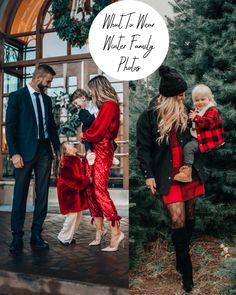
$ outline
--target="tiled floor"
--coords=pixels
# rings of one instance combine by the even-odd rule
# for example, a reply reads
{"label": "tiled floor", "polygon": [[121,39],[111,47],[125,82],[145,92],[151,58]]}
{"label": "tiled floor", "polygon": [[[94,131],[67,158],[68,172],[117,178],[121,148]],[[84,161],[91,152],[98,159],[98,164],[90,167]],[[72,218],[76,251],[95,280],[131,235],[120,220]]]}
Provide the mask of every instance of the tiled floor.
{"label": "tiled floor", "polygon": [[15,256],[9,253],[8,247],[11,240],[10,223],[10,212],[0,212],[0,224],[1,228],[0,235],[0,270],[16,273],[31,274],[39,276],[43,276],[66,280],[82,282],[120,288],[128,288],[128,218],[126,217],[121,220],[121,227],[126,236],[125,248],[120,247],[119,251],[110,253],[101,252],[101,248],[107,245],[109,241],[110,232],[100,246],[89,247],[88,245],[94,238],[95,234],[95,230],[94,226],[90,224],[90,220],[89,216],[83,216],[83,220],[79,231],[75,236],[77,243],[66,247],[58,243],[56,237],[63,223],[64,217],[59,214],[49,214],[44,224],[43,238],[49,242],[50,250],[45,252],[33,252],[29,244],[30,236],[30,229],[32,217],[32,213],[27,213],[25,225],[24,246],[23,254]]}

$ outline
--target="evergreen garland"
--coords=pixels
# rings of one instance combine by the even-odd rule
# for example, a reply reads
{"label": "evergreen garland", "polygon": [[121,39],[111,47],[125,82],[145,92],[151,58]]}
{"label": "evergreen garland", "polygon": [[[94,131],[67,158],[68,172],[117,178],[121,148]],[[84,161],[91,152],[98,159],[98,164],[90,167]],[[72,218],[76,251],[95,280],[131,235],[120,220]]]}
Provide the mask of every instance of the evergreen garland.
{"label": "evergreen garland", "polygon": [[52,0],[52,13],[54,17],[53,24],[55,28],[60,39],[68,41],[72,46],[77,46],[81,48],[85,43],[88,37],[90,28],[93,21],[97,15],[101,10],[113,2],[110,0],[95,0],[92,8],[92,14],[85,20],[78,21],[70,18],[70,10],[69,8],[70,0]]}
{"label": "evergreen garland", "polygon": [[[69,104],[70,96],[72,96],[62,92],[58,95],[54,95],[51,97],[52,103],[52,108],[55,121],[58,129],[58,133],[62,135],[65,135],[67,138],[76,136],[76,133],[77,129],[81,124],[81,122],[78,115],[78,111],[70,102]],[[61,113],[63,112],[67,114],[67,119],[65,122],[61,122],[60,117],[61,119]]]}

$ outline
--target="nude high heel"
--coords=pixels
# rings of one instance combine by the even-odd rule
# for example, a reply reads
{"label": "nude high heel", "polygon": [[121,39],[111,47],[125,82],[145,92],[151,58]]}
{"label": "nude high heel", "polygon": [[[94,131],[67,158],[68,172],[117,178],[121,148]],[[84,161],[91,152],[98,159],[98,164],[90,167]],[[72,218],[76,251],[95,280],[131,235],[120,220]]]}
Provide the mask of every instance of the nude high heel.
{"label": "nude high heel", "polygon": [[119,247],[119,245],[122,241],[122,245],[124,249],[124,239],[125,237],[123,232],[120,232],[120,233],[119,237],[115,243],[115,246],[113,247],[109,246],[105,248],[102,249],[102,251],[106,252],[110,252],[117,251]]}
{"label": "nude high heel", "polygon": [[95,246],[100,245],[101,242],[104,237],[107,233],[107,229],[105,228],[102,230],[97,230],[96,232],[96,236],[95,240],[94,240],[88,245],[91,246]]}

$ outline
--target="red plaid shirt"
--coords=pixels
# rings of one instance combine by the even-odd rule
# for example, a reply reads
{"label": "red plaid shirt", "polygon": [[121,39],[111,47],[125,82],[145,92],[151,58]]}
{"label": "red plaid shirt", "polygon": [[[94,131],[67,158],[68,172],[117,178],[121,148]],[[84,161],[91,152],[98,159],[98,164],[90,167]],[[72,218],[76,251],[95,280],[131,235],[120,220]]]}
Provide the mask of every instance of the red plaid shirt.
{"label": "red plaid shirt", "polygon": [[193,119],[196,125],[195,128],[196,128],[197,138],[199,146],[199,148],[202,153],[214,149],[219,146],[223,144],[224,144],[224,130],[222,125],[222,121],[220,117],[216,107],[210,107],[205,113],[203,116],[196,115]]}

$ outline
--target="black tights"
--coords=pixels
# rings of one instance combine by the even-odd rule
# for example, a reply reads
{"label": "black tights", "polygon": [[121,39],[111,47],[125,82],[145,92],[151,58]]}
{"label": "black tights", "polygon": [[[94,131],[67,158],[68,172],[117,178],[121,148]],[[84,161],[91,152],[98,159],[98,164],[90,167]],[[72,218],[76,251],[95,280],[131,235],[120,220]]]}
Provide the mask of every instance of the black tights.
{"label": "black tights", "polygon": [[195,206],[197,199],[198,198],[194,198],[184,202],[180,202],[169,204],[167,206],[171,219],[172,223],[172,229],[175,229],[184,227],[186,222],[186,218],[188,220],[194,220],[195,214]]}

